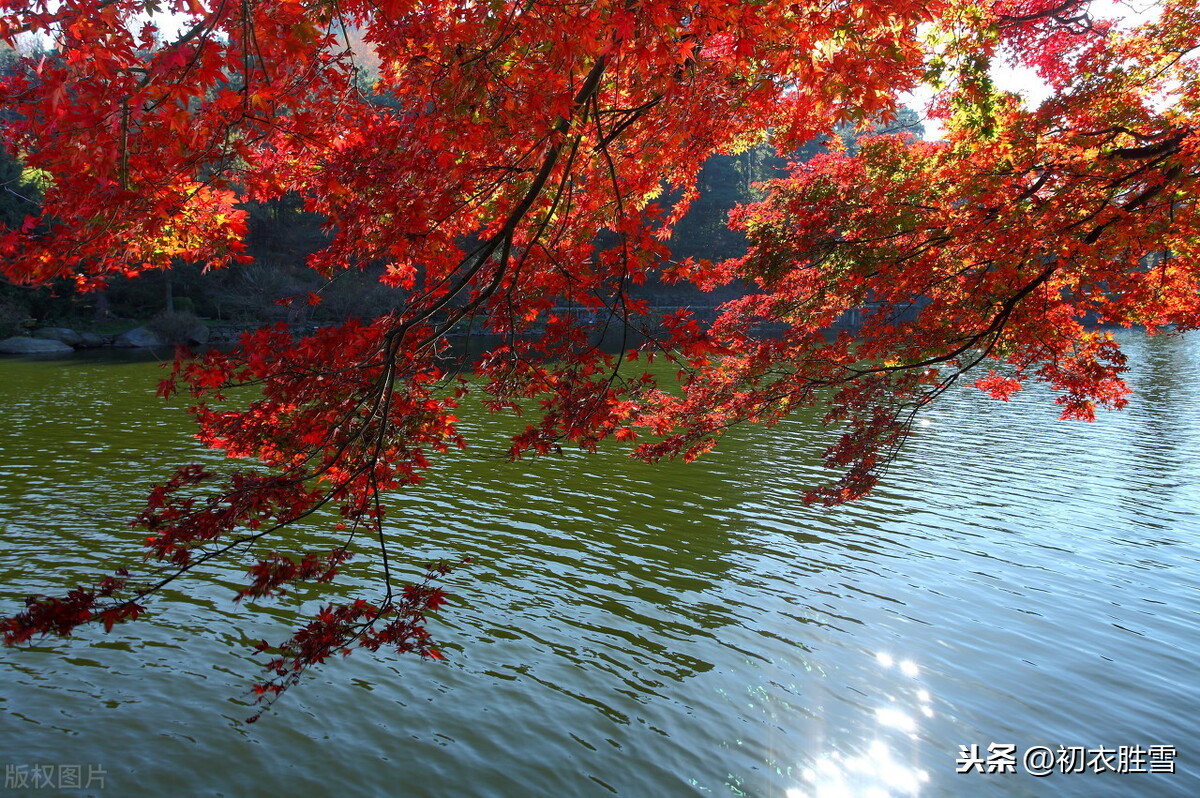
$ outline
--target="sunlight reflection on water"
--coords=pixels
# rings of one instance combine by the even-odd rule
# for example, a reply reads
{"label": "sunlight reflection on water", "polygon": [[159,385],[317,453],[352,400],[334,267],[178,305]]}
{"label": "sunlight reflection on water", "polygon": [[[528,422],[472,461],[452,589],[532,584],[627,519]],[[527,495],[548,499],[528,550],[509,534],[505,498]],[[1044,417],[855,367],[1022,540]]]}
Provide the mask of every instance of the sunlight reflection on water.
{"label": "sunlight reflection on water", "polygon": [[851,753],[831,751],[821,755],[812,766],[802,769],[804,785],[787,789],[786,798],[897,798],[901,796],[917,797],[931,777],[918,761],[919,717],[932,718],[934,713],[930,705],[932,696],[927,689],[909,681],[919,678],[921,668],[910,659],[897,660],[888,652],[878,652],[874,658],[884,674],[878,682],[911,695],[914,706],[892,698],[874,711],[874,725],[863,730],[864,745]]}

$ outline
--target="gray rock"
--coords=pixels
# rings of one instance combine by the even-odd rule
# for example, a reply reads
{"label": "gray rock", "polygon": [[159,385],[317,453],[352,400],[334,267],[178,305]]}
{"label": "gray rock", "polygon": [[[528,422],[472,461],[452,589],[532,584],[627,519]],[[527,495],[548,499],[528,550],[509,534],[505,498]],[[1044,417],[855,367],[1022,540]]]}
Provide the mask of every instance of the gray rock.
{"label": "gray rock", "polygon": [[58,340],[49,339],[18,337],[12,337],[0,341],[0,353],[11,354],[64,354],[74,352],[73,348]]}
{"label": "gray rock", "polygon": [[205,324],[197,324],[188,331],[189,343],[200,345],[208,343],[210,338],[210,330]]}
{"label": "gray rock", "polygon": [[97,348],[109,345],[112,341],[111,337],[89,332],[82,332],[80,335],[80,342],[77,346],[81,348]]}
{"label": "gray rock", "polygon": [[73,347],[78,346],[82,343],[82,336],[74,330],[69,328],[55,327],[48,327],[39,329],[31,333],[32,337],[39,339],[56,340]]}
{"label": "gray rock", "polygon": [[249,331],[247,328],[239,326],[216,326],[218,327],[205,328],[210,332],[208,343],[220,343],[224,344],[237,343],[240,339],[242,335]]}
{"label": "gray rock", "polygon": [[113,345],[127,347],[167,347],[179,344],[204,344],[209,341],[210,335],[207,325],[197,318],[181,318],[192,314],[178,314],[173,317],[159,317],[144,326],[128,331],[117,338]]}
{"label": "gray rock", "polygon": [[113,346],[125,348],[141,348],[160,347],[165,345],[154,332],[143,326],[132,329],[117,336]]}

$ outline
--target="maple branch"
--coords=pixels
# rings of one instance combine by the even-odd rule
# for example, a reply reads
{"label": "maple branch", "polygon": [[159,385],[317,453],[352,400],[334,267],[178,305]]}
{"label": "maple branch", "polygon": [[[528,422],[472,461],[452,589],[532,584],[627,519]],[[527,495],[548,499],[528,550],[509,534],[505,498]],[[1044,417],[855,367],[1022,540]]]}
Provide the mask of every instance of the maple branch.
{"label": "maple branch", "polygon": [[[642,116],[662,101],[662,95],[657,95],[650,100],[635,108],[624,110],[622,119],[615,123],[608,133],[598,140],[592,148],[596,151],[606,151],[608,145],[620,136],[626,129],[637,121]],[[598,130],[599,128],[599,113],[598,109],[595,113]]]}
{"label": "maple branch", "polygon": [[[1002,302],[1000,308],[986,328],[971,335],[961,344],[950,351],[923,360],[889,366],[882,366],[863,369],[851,369],[857,374],[866,374],[907,371],[924,368],[953,360],[969,350],[973,349],[981,341],[1000,332],[1019,303],[1052,276],[1059,266],[1057,259],[1053,259],[1038,275],[1015,292]],[[998,338],[994,338],[986,348],[984,354],[974,362],[973,366],[981,361],[995,348]]]}
{"label": "maple branch", "polygon": [[[503,245],[506,251],[511,245],[513,237],[520,223],[536,201],[554,169],[562,151],[562,141],[553,143],[543,160],[542,165],[517,205],[508,215],[503,226],[484,243],[471,257],[475,262],[458,280],[458,284],[426,309],[408,320],[394,333],[401,337],[407,329],[428,319],[447,306],[469,285],[472,278],[481,270],[498,248]],[[572,114],[559,119],[552,132],[564,136],[571,128],[573,112],[587,103],[591,97],[599,88],[601,79],[607,66],[607,59],[601,55],[595,62],[573,100]],[[442,325],[442,329],[449,329],[462,317],[479,305],[479,300],[462,311],[452,314],[451,321]],[[491,293],[499,286],[498,281],[494,281]],[[486,297],[481,294],[480,301]]]}
{"label": "maple branch", "polygon": [[[57,275],[94,279],[141,264],[167,265],[185,239],[224,234],[227,247],[246,246],[239,201],[298,193],[334,235],[312,260],[326,277],[384,261],[404,291],[399,311],[295,337],[280,327],[247,335],[232,355],[214,351],[176,370],[194,396],[203,442],[270,470],[234,470],[222,480],[186,467],[152,491],[138,524],[156,535],[147,551],[158,560],[140,585],[105,581],[58,604],[48,598],[0,626],[13,636],[133,617],[138,601],[211,558],[266,549],[286,525],[337,508],[332,553],[295,560],[262,552],[240,597],[258,599],[305,580],[326,581],[354,547],[378,558],[375,601],[328,606],[278,649],[263,690],[277,697],[306,668],[352,646],[430,652],[418,622],[437,603],[421,588],[403,589],[386,517],[388,492],[428,475],[426,455],[460,442],[444,353],[458,326],[482,325],[502,338],[477,367],[491,411],[542,401],[539,423],[511,440],[513,455],[647,429],[662,443],[638,445],[638,456],[696,457],[735,422],[771,422],[831,397],[828,423],[846,423],[846,435],[825,461],[845,473],[830,501],[845,501],[869,490],[910,434],[914,414],[988,359],[1066,387],[1069,400],[1112,399],[1113,362],[1087,351],[1080,316],[1097,307],[1121,321],[1151,319],[1198,327],[1195,266],[1185,258],[1144,266],[1146,251],[1181,252],[1195,227],[1194,76],[1174,54],[1195,42],[1197,22],[1178,10],[1132,35],[1077,36],[1092,25],[1084,0],[1019,1],[976,14],[904,1],[861,15],[854,3],[742,2],[723,8],[641,0],[596,4],[543,2],[418,4],[212,0],[165,49],[136,38],[137,1],[81,0],[14,12],[1,26],[58,25],[66,55],[12,81],[13,141],[51,181],[45,221],[0,235],[0,266],[11,279],[44,282]],[[670,274],[705,288],[738,277],[753,278],[762,291],[725,302],[709,327],[687,310],[661,317],[634,296],[633,283],[666,271],[667,249],[651,237],[674,226],[695,194],[704,159],[767,135],[784,149],[820,131],[827,115],[871,117],[946,44],[922,41],[928,24],[988,48],[998,40],[1058,79],[1088,76],[1035,113],[999,103],[986,137],[955,113],[948,143],[865,145],[858,158],[816,158],[759,206],[738,211],[755,249],[738,263],[681,265]],[[383,64],[374,103],[354,87],[350,24],[360,24]],[[669,377],[622,376],[628,344],[641,331],[647,360],[662,354],[679,367],[682,397]],[[663,183],[686,194],[663,222],[649,203]],[[848,310],[862,311],[857,337],[826,329]],[[221,404],[235,386],[261,390],[247,403]],[[623,339],[615,357],[601,347],[618,325]],[[195,247],[212,264],[216,246]],[[1166,85],[1165,106],[1149,93]]]}
{"label": "maple branch", "polygon": [[1086,10],[1072,16],[1066,16],[1067,12],[1079,7],[1084,7],[1090,4],[1090,0],[1065,0],[1058,5],[1029,14],[1021,15],[998,14],[1001,27],[1007,27],[1024,23],[1046,19],[1053,19],[1060,22],[1067,23],[1088,20],[1089,16]]}
{"label": "maple branch", "polygon": [[1190,133],[1190,128],[1185,127],[1173,136],[1154,143],[1137,147],[1130,147],[1116,148],[1109,153],[1110,157],[1128,160],[1140,160],[1155,159],[1178,151],[1178,147]]}

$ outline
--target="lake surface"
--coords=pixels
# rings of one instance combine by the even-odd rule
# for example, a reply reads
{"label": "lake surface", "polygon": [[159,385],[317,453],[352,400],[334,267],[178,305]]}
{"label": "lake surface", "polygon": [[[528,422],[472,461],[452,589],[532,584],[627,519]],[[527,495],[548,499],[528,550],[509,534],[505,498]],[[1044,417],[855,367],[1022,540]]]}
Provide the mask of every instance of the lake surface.
{"label": "lake surface", "polygon": [[[818,476],[822,431],[807,419],[735,431],[714,454],[694,464],[641,465],[614,452],[508,465],[502,455],[510,421],[467,413],[471,449],[442,460],[426,485],[393,500],[390,531],[416,570],[434,557],[471,555],[475,564],[447,577],[452,606],[430,625],[449,659],[439,662],[363,652],[316,670],[253,726],[246,691],[259,672],[246,644],[288,637],[296,614],[292,603],[237,608],[230,599],[244,568],[210,569],[156,601],[143,621],[0,654],[0,756],[7,795],[783,796],[1193,796],[1200,787],[1200,338],[1119,335],[1133,366],[1131,406],[1088,424],[1060,421],[1044,390],[1030,388],[1005,405],[966,388],[926,413],[901,461],[873,497],[833,511],[803,507],[799,495]],[[0,612],[14,612],[28,592],[53,592],[137,559],[138,537],[126,524],[174,463],[217,460],[195,444],[183,406],[156,400],[157,364],[111,356],[57,360],[0,359]],[[1176,772],[1028,774],[1023,759],[1032,746],[1077,747],[1147,771],[1173,764]],[[988,745],[1014,745],[1015,773],[957,773],[972,745],[1000,771],[1004,752]],[[369,581],[373,565],[363,556],[352,577]],[[76,773],[91,789],[64,789]]]}

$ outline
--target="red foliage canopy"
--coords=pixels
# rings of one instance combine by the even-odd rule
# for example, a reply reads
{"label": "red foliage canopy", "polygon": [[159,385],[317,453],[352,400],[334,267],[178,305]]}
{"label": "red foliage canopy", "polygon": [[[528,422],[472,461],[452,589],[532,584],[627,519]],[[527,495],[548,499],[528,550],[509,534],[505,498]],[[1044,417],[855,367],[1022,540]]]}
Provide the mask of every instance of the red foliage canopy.
{"label": "red foliage canopy", "polygon": [[[1111,338],[1083,321],[1189,329],[1200,321],[1196,237],[1198,23],[1189,3],[1169,0],[1140,28],[1092,20],[1085,0],[809,2],[790,0],[602,0],[572,4],[501,0],[4,1],[0,35],[13,44],[32,34],[53,37],[56,56],[31,62],[5,85],[6,137],[17,156],[49,180],[42,215],[0,235],[0,270],[12,281],[35,283],[71,276],[84,288],[183,259],[222,268],[245,260],[246,202],[295,194],[326,220],[330,241],[310,262],[326,276],[372,264],[405,296],[395,314],[298,337],[282,327],[247,335],[235,350],[180,360],[161,393],[189,392],[205,443],[266,465],[221,480],[190,465],[153,491],[137,523],[164,572],[142,584],[120,574],[61,599],[31,598],[26,611],[2,621],[6,643],[136,616],[147,595],[204,560],[241,551],[259,551],[243,596],[269,596],[295,580],[331,580],[359,534],[369,532],[388,570],[381,495],[420,478],[432,455],[463,444],[453,413],[457,399],[474,392],[495,412],[537,405],[538,417],[512,441],[512,456],[553,451],[568,441],[590,450],[607,437],[634,441],[637,458],[698,457],[735,421],[775,422],[795,408],[821,404],[844,434],[825,456],[843,475],[808,498],[834,504],[867,493],[904,439],[916,411],[982,363],[994,368],[975,384],[1002,399],[1031,377],[1050,382],[1067,417],[1091,419],[1096,405],[1121,407],[1123,358]],[[746,257],[722,263],[672,261],[666,240],[691,197],[704,160],[768,139],[784,154],[846,122],[866,123],[895,111],[898,92],[933,85],[947,137],[932,143],[885,135],[798,166],[732,219],[752,242]],[[307,665],[356,644],[436,655],[419,621],[444,598],[429,584],[393,591],[389,576],[381,600],[330,606],[282,647],[260,692],[273,696]],[[751,288],[707,327],[683,310],[662,319],[628,292],[652,275],[709,288],[739,279]],[[287,525],[327,505],[340,508],[345,545],[296,560],[269,550]],[[503,340],[474,364],[475,380],[454,379],[439,356],[450,329],[468,320]],[[990,67],[1005,59],[1037,70],[1054,91],[1037,109],[994,87]],[[585,316],[644,336],[639,351],[605,353]],[[628,362],[653,355],[678,364],[682,386],[663,386]],[[368,44],[380,72],[369,97],[361,91],[351,39]],[[828,328],[848,310],[863,309],[863,329],[831,337]],[[248,407],[224,403],[232,386],[258,386]],[[683,197],[672,209],[655,204],[663,196]]]}

